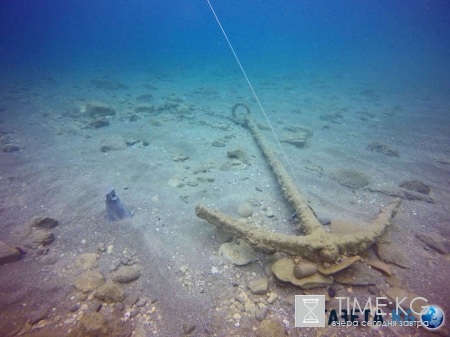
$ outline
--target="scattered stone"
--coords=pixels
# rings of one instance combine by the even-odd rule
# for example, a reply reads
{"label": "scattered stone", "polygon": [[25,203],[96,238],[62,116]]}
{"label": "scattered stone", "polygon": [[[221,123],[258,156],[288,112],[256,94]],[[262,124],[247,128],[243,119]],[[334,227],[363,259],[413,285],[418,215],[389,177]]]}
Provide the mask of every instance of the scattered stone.
{"label": "scattered stone", "polygon": [[116,114],[116,111],[110,106],[106,104],[99,102],[93,101],[95,102],[91,102],[86,105],[86,113],[91,117],[99,117],[112,116]]}
{"label": "scattered stone", "polygon": [[450,254],[450,241],[445,240],[440,234],[433,232],[429,233],[420,233],[416,234],[416,238],[417,238],[423,242],[428,246],[433,249],[442,254]]}
{"label": "scattered stone", "polygon": [[95,119],[89,124],[96,129],[108,126],[110,125],[110,122],[108,118],[100,117]]}
{"label": "scattered stone", "polygon": [[393,149],[386,145],[378,142],[372,142],[367,146],[367,150],[370,151],[385,154],[385,155],[399,157],[399,151],[395,149]]}
{"label": "scattered stone", "polygon": [[105,282],[103,276],[99,271],[95,270],[91,270],[83,273],[76,278],[74,282],[74,286],[80,291],[85,293],[88,292],[92,291],[100,286]]}
{"label": "scattered stone", "polygon": [[194,331],[196,327],[194,324],[188,323],[183,323],[183,327],[182,325],[183,330],[183,334],[186,335],[190,335],[193,331],[194,333]]}
{"label": "scattered stone", "polygon": [[253,213],[253,209],[251,205],[248,203],[244,203],[240,205],[239,204],[238,211],[238,215],[245,218],[251,217]]}
{"label": "scattered stone", "polygon": [[101,152],[117,151],[126,149],[126,143],[123,137],[119,135],[109,135],[104,137],[101,141]]}
{"label": "scattered stone", "polygon": [[85,270],[90,269],[96,266],[97,256],[96,254],[92,253],[86,253],[79,256],[76,261],[76,264],[81,267]]}
{"label": "scattered stone", "polygon": [[53,242],[54,240],[54,234],[45,229],[39,229],[35,228],[26,231],[26,235],[27,237],[25,245],[27,247],[35,249],[41,246],[44,246],[49,244]]}
{"label": "scattered stone", "polygon": [[379,295],[379,291],[377,287],[375,286],[369,286],[367,289],[369,293],[375,296],[378,296]]}
{"label": "scattered stone", "polygon": [[267,303],[271,304],[275,302],[278,298],[278,294],[273,292],[272,292],[268,295],[267,302]]}
{"label": "scattered stone", "polygon": [[220,168],[221,171],[238,170],[242,170],[246,168],[247,165],[246,165],[239,160],[235,159],[231,159],[221,165]]}
{"label": "scattered stone", "polygon": [[135,308],[131,310],[130,313],[130,318],[132,318],[138,315],[141,311],[140,309],[136,308]]}
{"label": "scattered stone", "polygon": [[48,229],[56,227],[58,225],[58,221],[52,218],[48,217],[33,217],[30,221],[28,226],[30,227],[43,228]]}
{"label": "scattered stone", "polygon": [[268,279],[264,277],[262,278],[255,279],[250,281],[248,285],[249,289],[251,290],[253,294],[257,295],[261,295],[266,294],[266,293],[268,289]]}
{"label": "scattered stone", "polygon": [[20,151],[20,148],[18,146],[11,144],[7,144],[3,147],[2,151],[6,153],[10,153],[18,151]]}
{"label": "scattered stone", "polygon": [[140,105],[135,108],[135,112],[140,113],[153,113],[157,111],[154,106],[155,105]]}
{"label": "scattered stone", "polygon": [[6,264],[12,262],[20,260],[22,258],[22,254],[19,249],[8,244],[2,241],[0,241],[0,265]]}
{"label": "scattered stone", "polygon": [[334,171],[330,175],[330,177],[335,180],[342,185],[353,189],[357,189],[369,185],[370,181],[369,177],[365,174],[356,170],[352,169],[339,169]]}
{"label": "scattered stone", "polygon": [[428,195],[430,194],[431,190],[430,186],[427,185],[419,181],[406,181],[399,184],[399,187],[405,188],[409,190]]}
{"label": "scattered stone", "polygon": [[186,155],[180,154],[176,154],[172,159],[177,162],[182,162],[190,158],[188,157],[190,156]]}
{"label": "scattered stone", "polygon": [[210,166],[208,165],[200,165],[196,166],[193,170],[193,174],[204,173],[208,172],[210,168]]}
{"label": "scattered stone", "polygon": [[323,114],[319,115],[319,118],[324,121],[337,124],[341,124],[341,122],[340,120],[344,117],[341,115],[336,113],[334,114]]}
{"label": "scattered stone", "polygon": [[325,286],[329,285],[333,283],[333,278],[328,276],[324,276],[318,273],[313,274],[309,276],[299,279],[295,277],[294,272],[295,263],[291,258],[287,257],[279,260],[275,262],[272,266],[272,271],[275,277],[279,280],[285,282],[289,282],[302,288],[307,289]]}
{"label": "scattered stone", "polygon": [[106,250],[106,244],[104,243],[101,243],[97,244],[97,252],[100,253],[104,253]]}
{"label": "scattered stone", "polygon": [[405,252],[409,250],[402,247],[397,244],[393,244],[375,243],[375,249],[377,254],[381,261],[388,263],[392,263],[401,267],[407,269],[411,268],[411,264],[410,260],[408,256]]}
{"label": "scattered stone", "polygon": [[80,307],[80,305],[78,304],[74,304],[70,307],[68,308],[69,312],[73,312],[71,313],[78,311]]}
{"label": "scattered stone", "polygon": [[220,140],[215,140],[210,144],[214,147],[225,147],[226,145],[224,141]]}
{"label": "scattered stone", "polygon": [[122,302],[125,298],[125,294],[123,290],[117,285],[111,282],[112,281],[108,281],[102,285],[95,290],[94,292],[94,296],[99,299],[106,302],[113,303],[118,302]]}
{"label": "scattered stone", "polygon": [[313,132],[308,128],[300,125],[293,125],[282,128],[286,131],[281,135],[280,141],[288,143],[300,148],[304,147],[308,139],[313,136]]}
{"label": "scattered stone", "polygon": [[265,212],[265,213],[268,218],[272,218],[275,217],[275,213],[272,208],[269,207]]}
{"label": "scattered stone", "polygon": [[330,298],[334,298],[335,297],[337,293],[335,289],[334,288],[330,286],[329,288],[328,286],[327,292]]}
{"label": "scattered stone", "polygon": [[112,276],[112,280],[115,282],[124,283],[126,283],[134,281],[138,279],[140,275],[140,271],[138,267],[134,265],[135,266],[122,266],[118,271],[114,272]]}
{"label": "scattered stone", "polygon": [[277,320],[263,320],[260,324],[256,331],[256,333],[257,337],[285,337],[286,335],[285,328],[283,324],[279,321]]}
{"label": "scattered stone", "polygon": [[375,285],[383,283],[383,279],[379,273],[368,267],[368,265],[364,263],[354,263],[353,265],[339,273],[335,275],[335,280],[336,282],[348,285]]}
{"label": "scattered stone", "polygon": [[357,261],[361,259],[361,257],[356,255],[354,256],[342,259],[340,263],[333,265],[328,268],[326,268],[320,263],[317,265],[317,269],[321,274],[329,276],[337,273],[349,267]]}
{"label": "scattered stone", "polygon": [[317,268],[315,264],[311,262],[306,260],[303,260],[299,262],[299,263],[295,265],[293,272],[295,277],[300,279],[301,278],[315,274],[317,272]]}
{"label": "scattered stone", "polygon": [[241,240],[234,240],[236,241],[224,243],[220,246],[219,253],[220,256],[233,263],[240,266],[248,264],[256,260],[256,255],[254,251],[245,241]]}
{"label": "scattered stone", "polygon": [[255,313],[255,318],[259,321],[263,321],[267,315],[268,313],[268,309],[267,307],[264,307],[257,309]]}
{"label": "scattered stone", "polygon": [[119,311],[123,311],[124,309],[124,304],[122,302],[118,302],[114,304],[114,308]]}
{"label": "scattered stone", "polygon": [[381,261],[377,260],[369,260],[368,262],[367,260],[367,264],[376,269],[380,270],[386,274],[390,276],[392,274],[389,265]]}
{"label": "scattered stone", "polygon": [[143,307],[147,304],[147,300],[145,299],[141,299],[136,303],[136,307],[140,307],[139,308]]}
{"label": "scattered stone", "polygon": [[235,148],[237,149],[229,150],[227,151],[227,155],[229,158],[236,159],[242,162],[243,164],[250,165],[250,161],[249,161],[247,153],[243,149],[239,148]]}
{"label": "scattered stone", "polygon": [[102,337],[106,337],[111,332],[108,326],[108,322],[102,313],[94,312],[90,314],[83,316],[75,328],[68,336],[71,337],[91,336]]}

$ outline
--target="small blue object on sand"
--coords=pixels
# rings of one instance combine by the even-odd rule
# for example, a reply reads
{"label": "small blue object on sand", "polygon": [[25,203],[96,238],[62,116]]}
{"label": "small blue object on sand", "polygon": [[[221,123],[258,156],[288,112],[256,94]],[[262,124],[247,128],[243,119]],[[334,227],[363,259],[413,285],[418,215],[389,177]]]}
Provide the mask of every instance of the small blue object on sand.
{"label": "small blue object on sand", "polygon": [[107,190],[105,202],[106,206],[106,217],[108,221],[114,221],[120,219],[133,217],[133,213],[128,210],[121,202],[119,198],[114,189],[115,188],[111,188]]}

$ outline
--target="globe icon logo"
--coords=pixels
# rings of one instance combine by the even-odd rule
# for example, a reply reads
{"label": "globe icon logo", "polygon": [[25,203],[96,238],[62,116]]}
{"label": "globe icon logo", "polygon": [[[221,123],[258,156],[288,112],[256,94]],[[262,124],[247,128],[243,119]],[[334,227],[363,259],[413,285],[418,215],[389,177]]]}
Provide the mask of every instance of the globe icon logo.
{"label": "globe icon logo", "polygon": [[444,315],[443,311],[439,307],[432,305],[433,306],[429,306],[422,311],[421,315],[421,319],[424,324],[425,327],[429,329],[436,329],[440,327],[443,323],[444,321]]}

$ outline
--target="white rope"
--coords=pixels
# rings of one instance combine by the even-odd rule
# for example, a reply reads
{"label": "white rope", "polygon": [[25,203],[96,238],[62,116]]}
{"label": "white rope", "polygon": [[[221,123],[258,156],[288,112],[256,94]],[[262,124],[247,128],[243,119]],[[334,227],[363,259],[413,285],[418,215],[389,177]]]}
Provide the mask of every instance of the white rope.
{"label": "white rope", "polygon": [[261,103],[242,65],[223,27],[217,15],[216,14],[214,9],[209,0],[206,0],[226,40],[240,68],[242,73],[244,76],[257,102],[275,138],[277,143],[280,148],[293,176],[295,181],[299,186],[299,182],[298,182],[292,166],[290,161],[286,153],[283,148],[279,139]]}

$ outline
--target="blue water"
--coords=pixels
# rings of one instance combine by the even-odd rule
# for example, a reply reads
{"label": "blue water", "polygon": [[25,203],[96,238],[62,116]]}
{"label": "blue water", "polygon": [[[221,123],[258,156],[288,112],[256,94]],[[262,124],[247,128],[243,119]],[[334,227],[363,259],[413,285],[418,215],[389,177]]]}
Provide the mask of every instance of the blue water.
{"label": "blue water", "polygon": [[[426,80],[430,85],[437,83],[448,91],[450,72],[450,3],[446,1],[319,1],[211,1],[243,64],[249,71],[304,71],[343,70],[370,74],[381,73],[414,82]],[[38,67],[42,69],[62,68],[69,69],[97,66],[125,67],[130,66],[167,68],[203,64],[217,64],[236,70],[236,66],[224,39],[205,0],[191,1],[122,1],[118,0],[104,1],[37,1],[33,0],[21,1],[3,0],[0,6],[1,65],[3,70],[10,68],[20,69]]]}

